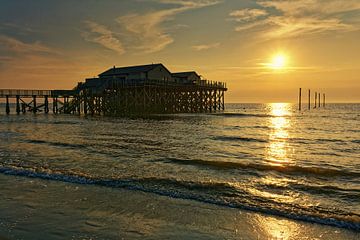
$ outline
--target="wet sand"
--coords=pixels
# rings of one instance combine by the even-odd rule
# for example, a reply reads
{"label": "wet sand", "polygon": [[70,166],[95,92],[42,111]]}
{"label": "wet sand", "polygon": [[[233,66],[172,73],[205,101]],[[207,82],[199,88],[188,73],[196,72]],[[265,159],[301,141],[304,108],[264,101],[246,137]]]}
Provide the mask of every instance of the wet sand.
{"label": "wet sand", "polygon": [[132,239],[136,238],[147,239],[360,239],[360,233],[345,229],[323,225],[291,220],[285,218],[263,214],[189,200],[179,199],[138,191],[76,184],[6,175],[0,174],[1,197],[0,204],[0,239]]}

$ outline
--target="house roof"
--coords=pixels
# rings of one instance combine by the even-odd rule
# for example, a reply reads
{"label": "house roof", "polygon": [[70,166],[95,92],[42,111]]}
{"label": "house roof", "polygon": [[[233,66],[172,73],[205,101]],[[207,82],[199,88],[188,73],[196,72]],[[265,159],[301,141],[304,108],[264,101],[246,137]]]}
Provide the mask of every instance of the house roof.
{"label": "house roof", "polygon": [[134,73],[144,73],[148,72],[153,69],[159,66],[161,66],[165,68],[168,71],[164,65],[160,63],[161,64],[153,64],[143,65],[133,66],[114,68],[116,67],[111,68],[104,72],[98,75],[101,76],[114,75],[118,75]]}
{"label": "house roof", "polygon": [[174,77],[178,77],[183,78],[190,76],[192,74],[196,74],[194,75],[200,76],[194,71],[191,71],[187,72],[179,72],[170,74]]}

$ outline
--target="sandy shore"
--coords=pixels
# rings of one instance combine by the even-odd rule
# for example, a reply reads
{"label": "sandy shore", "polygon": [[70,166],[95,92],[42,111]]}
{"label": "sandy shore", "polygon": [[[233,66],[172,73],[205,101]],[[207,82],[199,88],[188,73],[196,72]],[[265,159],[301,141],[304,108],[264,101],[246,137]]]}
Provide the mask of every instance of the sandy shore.
{"label": "sandy shore", "polygon": [[359,239],[360,234],[350,230],[286,219],[284,218],[224,207],[189,200],[175,199],[142,192],[87,185],[82,185],[12,176],[0,175],[1,198],[0,203],[0,239],[131,239],[135,238],[156,239],[311,239]]}

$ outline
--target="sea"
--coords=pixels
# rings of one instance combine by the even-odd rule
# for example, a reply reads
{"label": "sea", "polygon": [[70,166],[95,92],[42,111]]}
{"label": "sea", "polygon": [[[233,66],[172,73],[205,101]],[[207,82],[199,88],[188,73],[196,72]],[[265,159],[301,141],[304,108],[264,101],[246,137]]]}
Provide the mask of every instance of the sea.
{"label": "sea", "polygon": [[38,113],[15,114],[12,106],[11,115],[5,115],[5,105],[0,106],[0,239],[269,239],[360,239],[360,104],[328,104],[324,107],[307,109],[305,103],[301,112],[296,104],[286,103],[264,104],[226,104],[226,111],[209,114],[176,114],[121,118],[98,116],[61,115]]}

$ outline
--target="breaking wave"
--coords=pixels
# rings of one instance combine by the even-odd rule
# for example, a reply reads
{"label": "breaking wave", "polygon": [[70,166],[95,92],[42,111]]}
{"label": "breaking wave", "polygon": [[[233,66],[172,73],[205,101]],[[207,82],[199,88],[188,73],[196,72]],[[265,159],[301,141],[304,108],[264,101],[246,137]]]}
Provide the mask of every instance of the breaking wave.
{"label": "breaking wave", "polygon": [[122,188],[147,192],[176,198],[187,199],[218,205],[255,211],[286,217],[292,219],[324,224],[351,229],[356,231],[360,231],[360,215],[355,213],[347,212],[340,209],[326,208],[318,206],[309,206],[285,202],[280,202],[273,199],[269,199],[253,194],[245,188],[243,189],[228,183],[218,182],[200,182],[186,181],[174,179],[165,179],[152,177],[148,178],[100,178],[81,173],[52,170],[44,168],[40,169],[28,168],[13,166],[0,166],[0,173],[4,174],[49,180],[53,180],[79,184],[87,184],[117,188]]}

